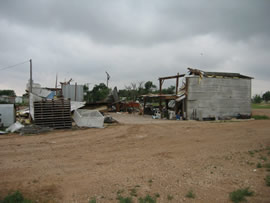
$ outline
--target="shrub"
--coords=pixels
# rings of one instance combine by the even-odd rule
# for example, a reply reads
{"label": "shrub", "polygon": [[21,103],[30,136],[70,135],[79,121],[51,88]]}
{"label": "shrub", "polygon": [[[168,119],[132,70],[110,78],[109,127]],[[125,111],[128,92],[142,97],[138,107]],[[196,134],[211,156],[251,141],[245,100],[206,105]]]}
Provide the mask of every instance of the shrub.
{"label": "shrub", "polygon": [[253,196],[254,192],[253,191],[249,191],[249,188],[244,188],[246,189],[239,189],[230,193],[230,200],[234,202],[235,203],[241,202],[242,201],[246,201],[246,198],[245,197],[249,196]]}
{"label": "shrub", "polygon": [[88,202],[91,203],[96,203],[96,198],[95,197],[93,198]]}
{"label": "shrub", "polygon": [[190,198],[195,198],[195,195],[191,189],[190,192],[189,190],[185,197]]}
{"label": "shrub", "polygon": [[119,203],[132,203],[132,198],[130,197],[126,197],[118,196],[117,198],[119,201]]}
{"label": "shrub", "polygon": [[17,191],[13,193],[8,195],[1,201],[0,202],[3,203],[32,203],[32,201],[24,198],[22,194],[18,191]]}
{"label": "shrub", "polygon": [[147,195],[143,198],[140,197],[139,199],[139,203],[156,203],[156,199],[150,196],[151,195]]}

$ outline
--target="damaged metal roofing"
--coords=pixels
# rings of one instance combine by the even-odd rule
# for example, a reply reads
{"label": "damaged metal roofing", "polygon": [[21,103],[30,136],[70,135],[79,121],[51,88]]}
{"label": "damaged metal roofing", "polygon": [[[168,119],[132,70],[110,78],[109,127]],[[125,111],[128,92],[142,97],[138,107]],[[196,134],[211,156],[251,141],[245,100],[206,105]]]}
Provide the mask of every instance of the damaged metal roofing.
{"label": "damaged metal roofing", "polygon": [[199,75],[200,77],[204,76],[205,77],[217,77],[232,78],[236,78],[251,79],[255,79],[252,77],[243,75],[239,73],[220,72],[207,72],[202,70],[196,69],[188,68],[190,75]]}

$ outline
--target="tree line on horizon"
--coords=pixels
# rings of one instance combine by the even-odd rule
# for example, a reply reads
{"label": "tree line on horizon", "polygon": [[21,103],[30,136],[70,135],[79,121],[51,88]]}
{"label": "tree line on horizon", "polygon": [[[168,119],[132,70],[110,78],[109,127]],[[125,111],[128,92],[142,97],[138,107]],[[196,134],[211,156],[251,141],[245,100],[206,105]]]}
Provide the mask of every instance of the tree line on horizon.
{"label": "tree line on horizon", "polygon": [[252,103],[258,104],[263,102],[263,101],[267,103],[270,101],[270,91],[266,91],[265,93],[261,95],[257,94],[252,97]]}
{"label": "tree line on horizon", "polygon": [[[146,81],[148,82],[137,82],[139,83],[132,82],[123,89],[118,90],[118,96],[121,98],[125,98],[125,100],[130,101],[134,101],[138,100],[141,95],[149,94],[150,93],[154,94],[159,93],[159,90],[158,90],[156,85],[151,81]],[[85,101],[87,101],[87,103],[94,103],[100,101],[104,101],[108,96],[111,91],[111,89],[107,87],[104,83],[100,83],[95,85],[92,90],[88,90],[90,89],[85,85],[84,87],[85,97]],[[163,88],[162,90],[162,94],[174,94],[175,92],[175,86],[172,85],[167,88]]]}

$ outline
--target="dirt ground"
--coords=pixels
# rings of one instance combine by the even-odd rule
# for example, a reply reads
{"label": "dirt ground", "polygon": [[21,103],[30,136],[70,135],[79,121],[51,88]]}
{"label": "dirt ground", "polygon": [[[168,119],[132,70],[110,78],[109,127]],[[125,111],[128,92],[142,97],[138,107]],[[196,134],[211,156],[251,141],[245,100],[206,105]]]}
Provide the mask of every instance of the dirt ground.
{"label": "dirt ground", "polygon": [[269,117],[270,117],[270,109],[256,109],[252,111],[252,114],[257,115],[265,115]]}
{"label": "dirt ground", "polygon": [[[153,197],[158,195],[157,202],[230,202],[229,193],[238,189],[248,187],[254,192],[254,197],[248,197],[248,202],[270,202],[270,187],[266,186],[264,178],[270,173],[264,168],[256,168],[257,163],[264,164],[270,162],[269,150],[265,149],[270,146],[270,120],[255,121],[229,122],[161,121],[145,117],[141,123],[131,124],[132,118],[124,114],[114,116],[123,121],[128,121],[116,125],[108,126],[102,129],[60,130],[39,135],[27,136],[21,136],[16,134],[0,136],[0,198],[13,191],[20,190],[28,198],[42,202],[89,202],[94,196],[98,202],[118,202],[117,195],[132,197],[134,202],[148,194]],[[195,199],[190,199],[184,196],[191,190],[195,195]],[[141,120],[136,117],[137,122]]]}

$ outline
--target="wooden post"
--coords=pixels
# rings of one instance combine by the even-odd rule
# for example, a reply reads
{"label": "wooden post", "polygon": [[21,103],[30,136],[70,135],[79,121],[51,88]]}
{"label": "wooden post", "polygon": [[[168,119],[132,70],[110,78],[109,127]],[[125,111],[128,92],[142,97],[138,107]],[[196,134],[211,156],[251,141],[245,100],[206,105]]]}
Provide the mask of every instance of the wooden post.
{"label": "wooden post", "polygon": [[143,112],[143,116],[145,114],[145,110],[146,102],[146,97],[144,97],[144,101]]}
{"label": "wooden post", "polygon": [[176,96],[178,94],[178,90],[179,80],[179,73],[177,73],[176,82]]}
{"label": "wooden post", "polygon": [[29,94],[29,119],[31,122],[31,107],[30,96],[32,92],[32,59],[30,59],[30,79],[29,83],[30,81]]}
{"label": "wooden post", "polygon": [[159,100],[159,108],[161,113],[162,109],[161,104],[162,102],[161,96],[162,92],[162,88],[163,80],[161,79],[159,79],[160,95]]}

